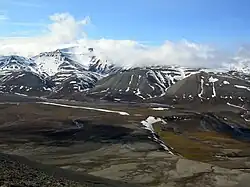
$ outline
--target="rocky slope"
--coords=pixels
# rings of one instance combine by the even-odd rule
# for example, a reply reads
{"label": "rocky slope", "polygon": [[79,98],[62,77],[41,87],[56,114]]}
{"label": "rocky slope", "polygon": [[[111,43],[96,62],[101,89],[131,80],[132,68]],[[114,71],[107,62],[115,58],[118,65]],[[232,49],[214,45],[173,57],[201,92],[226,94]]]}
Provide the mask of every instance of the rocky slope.
{"label": "rocky slope", "polygon": [[123,187],[140,187],[132,184],[127,184],[120,182],[113,181],[85,174],[81,174],[74,172],[69,172],[65,170],[59,168],[53,167],[47,165],[43,165],[19,156],[0,153],[0,185],[3,186],[24,186],[22,187],[28,186],[33,187],[38,186],[59,187],[63,186],[72,187],[88,187],[93,186],[114,187],[120,186]]}
{"label": "rocky slope", "polygon": [[172,102],[170,103],[177,102],[191,102],[195,101],[202,102],[212,102],[234,104],[244,108],[243,105],[247,105],[250,100],[249,94],[250,90],[250,83],[247,75],[245,76],[241,74],[239,76],[234,73],[230,72],[221,73],[205,72],[201,72],[190,76],[184,79],[179,81],[168,89],[163,97],[158,99],[159,102]]}
{"label": "rocky slope", "polygon": [[118,100],[145,100],[149,99],[163,96],[169,88],[177,82],[197,72],[199,70],[191,69],[183,69],[176,67],[149,67],[147,68],[137,68],[121,71],[118,72],[102,79],[97,83],[95,87],[88,92],[88,96],[93,97],[97,97],[105,99]]}
{"label": "rocky slope", "polygon": [[46,95],[52,92],[53,87],[54,83],[49,79],[38,74],[28,71],[17,71],[13,72],[9,72],[4,75],[0,77],[0,92],[4,93],[15,94],[30,96],[41,96]]}

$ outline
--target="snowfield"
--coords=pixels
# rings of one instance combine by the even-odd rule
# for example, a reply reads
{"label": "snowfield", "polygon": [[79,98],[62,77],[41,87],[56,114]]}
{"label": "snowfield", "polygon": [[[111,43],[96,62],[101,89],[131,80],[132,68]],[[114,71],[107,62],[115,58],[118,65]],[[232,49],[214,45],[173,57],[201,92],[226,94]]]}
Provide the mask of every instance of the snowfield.
{"label": "snowfield", "polygon": [[121,111],[116,111],[104,109],[95,108],[87,107],[80,106],[70,105],[56,103],[46,102],[38,102],[36,103],[41,104],[48,105],[61,107],[72,108],[78,109],[91,110],[102,112],[113,113],[119,114],[125,116],[131,115],[129,113]]}

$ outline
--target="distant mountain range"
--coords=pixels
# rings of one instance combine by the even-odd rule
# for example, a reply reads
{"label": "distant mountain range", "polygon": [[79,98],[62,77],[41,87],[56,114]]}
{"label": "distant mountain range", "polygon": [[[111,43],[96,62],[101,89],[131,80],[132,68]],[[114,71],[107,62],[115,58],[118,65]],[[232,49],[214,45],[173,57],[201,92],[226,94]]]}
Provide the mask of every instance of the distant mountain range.
{"label": "distant mountain range", "polygon": [[[188,102],[197,101],[206,102],[213,100],[224,102],[241,104],[248,103],[250,98],[250,75],[247,71],[248,67],[239,68],[219,70],[194,68],[186,68],[175,66],[165,66],[135,67],[131,68],[118,66],[108,58],[99,57],[97,52],[92,48],[87,48],[82,53],[76,52],[75,47],[70,48],[59,49],[55,51],[41,53],[31,58],[27,58],[19,56],[0,56],[0,92],[28,96],[38,96],[60,98],[86,98],[109,100],[117,102],[123,101],[160,102],[166,103],[171,102]],[[244,64],[244,61],[239,63]]]}

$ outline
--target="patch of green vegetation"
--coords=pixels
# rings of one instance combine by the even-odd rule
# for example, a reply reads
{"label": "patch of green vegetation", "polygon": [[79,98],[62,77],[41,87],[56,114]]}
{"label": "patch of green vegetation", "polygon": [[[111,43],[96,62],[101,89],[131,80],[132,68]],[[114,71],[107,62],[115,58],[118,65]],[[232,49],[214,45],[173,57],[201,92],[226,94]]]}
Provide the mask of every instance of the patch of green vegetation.
{"label": "patch of green vegetation", "polygon": [[231,149],[242,149],[250,147],[248,146],[250,145],[246,142],[244,142],[234,139],[231,137],[225,134],[214,132],[197,132],[195,133],[190,133],[189,135],[193,137],[195,137],[202,141],[208,141],[210,142],[214,145],[220,145],[224,147],[224,148]]}
{"label": "patch of green vegetation", "polygon": [[168,145],[174,148],[174,151],[178,153],[184,157],[192,160],[205,161],[209,161],[218,151],[218,149],[196,140],[190,139],[188,136],[180,135],[175,134],[174,132],[164,131],[161,130],[160,126],[156,127],[155,126],[155,130],[163,141]]}
{"label": "patch of green vegetation", "polygon": [[184,157],[193,160],[208,162],[211,161],[216,160],[215,155],[222,152],[223,149],[239,149],[244,150],[249,148],[249,143],[240,141],[232,138],[228,135],[222,133],[214,132],[199,132],[201,131],[193,132],[186,132],[182,134],[177,134],[171,131],[166,131],[162,130],[161,125],[155,124],[154,128],[156,132],[165,143],[170,146],[173,147],[175,151]]}

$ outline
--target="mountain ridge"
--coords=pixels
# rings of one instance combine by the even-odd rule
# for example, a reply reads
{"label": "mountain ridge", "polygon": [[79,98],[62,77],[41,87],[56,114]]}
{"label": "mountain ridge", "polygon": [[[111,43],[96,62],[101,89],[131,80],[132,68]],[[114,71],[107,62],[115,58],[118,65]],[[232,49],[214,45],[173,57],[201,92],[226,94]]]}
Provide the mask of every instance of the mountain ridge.
{"label": "mountain ridge", "polygon": [[[159,66],[161,65],[138,67],[116,66],[111,60],[109,61],[101,55],[98,57],[98,53],[95,49],[86,47],[85,51],[81,52],[79,47],[68,47],[49,52],[44,52],[30,58],[13,55],[0,57],[0,81],[1,79],[0,91],[4,93],[15,93],[27,95],[35,95],[28,92],[31,90],[39,90],[39,96],[67,97],[78,92],[83,97],[88,97],[96,99],[104,99],[115,101],[138,101],[157,100],[157,98],[170,98],[175,97],[171,100],[174,102],[177,98],[183,100],[192,100],[195,98],[202,101],[216,98],[223,99],[232,97],[235,92],[239,101],[244,99],[250,89],[249,81],[250,77],[245,71],[226,69],[192,68],[176,66]],[[189,90],[195,85],[191,95]],[[221,93],[215,94],[217,88]],[[201,94],[206,94],[205,98]],[[21,74],[24,78],[20,79]],[[229,84],[233,81],[234,85]],[[198,76],[200,78],[192,78]],[[203,78],[206,77],[206,82]],[[207,95],[208,92],[212,94]]]}

